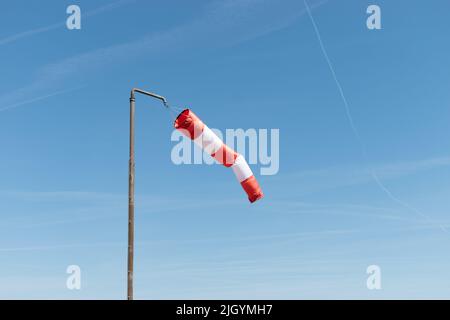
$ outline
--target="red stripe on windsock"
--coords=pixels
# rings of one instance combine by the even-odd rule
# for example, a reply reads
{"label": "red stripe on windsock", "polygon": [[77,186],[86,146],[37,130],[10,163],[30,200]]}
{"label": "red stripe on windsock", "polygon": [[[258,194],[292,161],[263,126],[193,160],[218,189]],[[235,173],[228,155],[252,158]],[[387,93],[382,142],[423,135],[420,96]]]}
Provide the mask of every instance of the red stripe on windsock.
{"label": "red stripe on windsock", "polygon": [[189,138],[193,139],[197,138],[203,131],[204,125],[202,121],[189,109],[186,109],[180,113],[176,119],[174,123],[174,127],[179,130],[186,135],[189,133]]}
{"label": "red stripe on windsock", "polygon": [[252,176],[241,182],[241,185],[247,194],[248,196],[249,201],[252,203],[259,199],[263,198],[264,195],[255,177],[253,176]]}
{"label": "red stripe on windsock", "polygon": [[222,144],[222,145],[218,151],[212,155],[218,162],[222,164],[226,167],[229,167],[233,165],[238,155],[236,152],[225,144]]}

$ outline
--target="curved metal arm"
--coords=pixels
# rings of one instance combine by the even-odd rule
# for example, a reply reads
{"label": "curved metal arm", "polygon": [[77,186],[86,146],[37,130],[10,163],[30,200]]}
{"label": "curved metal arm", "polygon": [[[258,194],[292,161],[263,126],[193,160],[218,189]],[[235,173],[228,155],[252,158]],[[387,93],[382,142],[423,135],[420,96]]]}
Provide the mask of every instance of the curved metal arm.
{"label": "curved metal arm", "polygon": [[145,95],[161,100],[166,107],[168,107],[167,101],[165,97],[159,95],[146,91],[136,88],[131,89],[130,100],[134,100],[135,98],[135,92],[138,93]]}

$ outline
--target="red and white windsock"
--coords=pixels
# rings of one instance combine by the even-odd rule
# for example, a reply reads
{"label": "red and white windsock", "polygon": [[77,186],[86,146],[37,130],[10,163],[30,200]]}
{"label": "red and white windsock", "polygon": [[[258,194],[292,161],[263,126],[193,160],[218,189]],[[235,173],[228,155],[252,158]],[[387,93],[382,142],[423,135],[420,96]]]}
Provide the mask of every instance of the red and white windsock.
{"label": "red and white windsock", "polygon": [[174,123],[174,127],[191,139],[206,152],[226,167],[231,167],[238,180],[248,196],[249,201],[253,203],[264,196],[258,183],[244,157],[230,148],[189,109],[186,109],[179,114]]}

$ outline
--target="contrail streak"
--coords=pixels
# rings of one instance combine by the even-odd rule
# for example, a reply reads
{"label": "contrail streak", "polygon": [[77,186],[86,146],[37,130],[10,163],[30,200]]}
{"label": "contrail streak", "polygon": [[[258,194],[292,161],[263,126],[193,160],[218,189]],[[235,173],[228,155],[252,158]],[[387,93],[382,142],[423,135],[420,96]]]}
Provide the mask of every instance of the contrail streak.
{"label": "contrail streak", "polygon": [[[354,134],[360,145],[363,158],[366,163],[367,161],[367,154],[365,145],[355,125],[353,118],[351,114],[350,108],[342,87],[338,79],[332,63],[326,50],[321,37],[319,30],[315,21],[313,17],[309,6],[306,0],[304,0],[305,7],[312,24],[320,46],[321,50],[330,70],[340,94],[345,108],[347,118],[350,124],[351,129]],[[430,221],[434,221],[430,217],[420,211],[407,203],[394,196],[392,192],[381,182],[376,173],[372,168],[371,175],[374,181],[379,188],[393,201],[422,217]],[[444,226],[440,225],[441,230],[448,233],[448,230]]]}
{"label": "contrail streak", "polygon": [[309,6],[306,0],[304,0],[305,5],[307,13],[311,20],[314,29],[317,36],[320,47],[326,61],[339,91],[341,97],[343,101],[347,117],[349,121],[352,130],[354,134],[361,146],[364,156],[365,154],[365,146],[361,137],[354,123],[353,118],[351,114],[350,108],[342,87],[338,79],[334,68],[329,57],[322,40],[320,33],[313,17]]}

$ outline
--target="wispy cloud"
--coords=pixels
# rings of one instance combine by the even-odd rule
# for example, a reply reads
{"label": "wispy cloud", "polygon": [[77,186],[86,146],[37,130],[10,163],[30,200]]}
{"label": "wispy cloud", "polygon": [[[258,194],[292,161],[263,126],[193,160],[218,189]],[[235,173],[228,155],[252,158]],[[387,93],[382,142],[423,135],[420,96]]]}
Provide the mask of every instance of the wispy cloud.
{"label": "wispy cloud", "polygon": [[[61,28],[65,26],[65,21],[59,21],[61,22],[51,24],[44,26],[20,32],[0,39],[0,46],[13,43],[20,40],[33,36],[54,30]],[[91,17],[123,6],[135,2],[139,0],[120,0],[108,4],[98,8],[83,13],[83,19]]]}
{"label": "wispy cloud", "polygon": [[29,104],[30,104],[41,101],[41,100],[45,100],[49,98],[61,95],[79,90],[83,87],[81,86],[73,88],[72,88],[56,91],[51,93],[36,97],[26,100],[21,101],[17,103],[5,106],[0,108],[0,112],[15,108]]}
{"label": "wispy cloud", "polygon": [[[292,233],[270,234],[251,236],[240,236],[232,238],[228,237],[218,238],[180,239],[175,240],[171,239],[164,239],[152,241],[138,241],[134,244],[138,247],[159,246],[165,243],[177,246],[187,246],[197,245],[201,243],[221,242],[225,242],[229,245],[236,246],[244,252],[256,247],[261,247],[263,241],[265,247],[270,246],[276,246],[292,244],[307,241],[316,241],[320,239],[333,239],[354,234],[365,234],[377,232],[373,229],[355,228],[353,229],[334,229]],[[115,247],[127,247],[125,242],[112,241],[110,242],[98,242],[36,245],[27,246],[5,247],[0,248],[0,252],[40,251],[57,250],[62,250],[74,248]],[[438,224],[429,224],[419,225],[415,225],[400,227],[393,227],[383,230],[393,233],[403,232],[407,231],[411,232],[424,231],[436,228]],[[449,226],[450,222],[447,222],[442,225]]]}
{"label": "wispy cloud", "polygon": [[373,181],[372,171],[376,171],[379,178],[385,180],[391,180],[431,170],[440,169],[450,166],[450,156],[443,156],[417,160],[382,164],[362,165],[335,166],[314,170],[294,172],[287,175],[281,175],[271,178],[275,181],[279,179],[287,182],[291,181],[297,183],[297,191],[304,194],[312,193],[335,188],[360,185],[374,182]]}
{"label": "wispy cloud", "polygon": [[[0,229],[8,229],[15,228],[24,229],[50,227],[64,225],[82,224],[94,221],[111,221],[122,219],[127,211],[127,194],[100,192],[66,191],[14,191],[2,190],[0,194],[0,199],[4,203],[11,201],[18,201],[27,207],[33,206],[34,211],[27,212],[28,209],[15,209],[21,211],[20,215],[10,215],[3,218],[0,224]],[[135,195],[140,214],[145,215],[168,213],[175,213],[185,210],[200,208],[207,208],[236,207],[246,203],[241,199],[231,200],[218,197],[205,200],[200,193],[198,197],[177,197],[178,201],[173,201],[173,197],[164,195]],[[49,204],[60,207],[64,209],[46,210],[42,214],[38,214],[40,206],[45,208]],[[31,214],[34,219],[29,219]],[[210,212],[214,214],[215,209]]]}
{"label": "wispy cloud", "polygon": [[[73,82],[77,75],[96,72],[107,66],[116,65],[122,62],[154,54],[171,53],[194,48],[198,45],[208,43],[209,48],[227,46],[252,39],[281,29],[291,24],[305,14],[304,8],[296,1],[285,2],[282,6],[278,1],[256,0],[233,0],[229,1],[218,1],[208,4],[202,15],[191,21],[157,33],[153,32],[145,35],[138,39],[93,50],[46,65],[38,70],[34,79],[30,84],[6,94],[0,96],[0,106],[18,105],[24,101],[30,101],[38,97],[48,95],[50,90],[61,89],[61,86],[67,86],[67,82]],[[318,0],[312,7],[317,7],[327,2]]]}
{"label": "wispy cloud", "polygon": [[116,246],[127,246],[123,243],[113,242],[111,243],[89,243],[71,244],[49,245],[34,246],[16,247],[0,248],[0,252],[8,252],[31,251],[36,251],[57,250],[61,249],[80,248],[85,248],[83,247],[91,248],[95,247]]}

